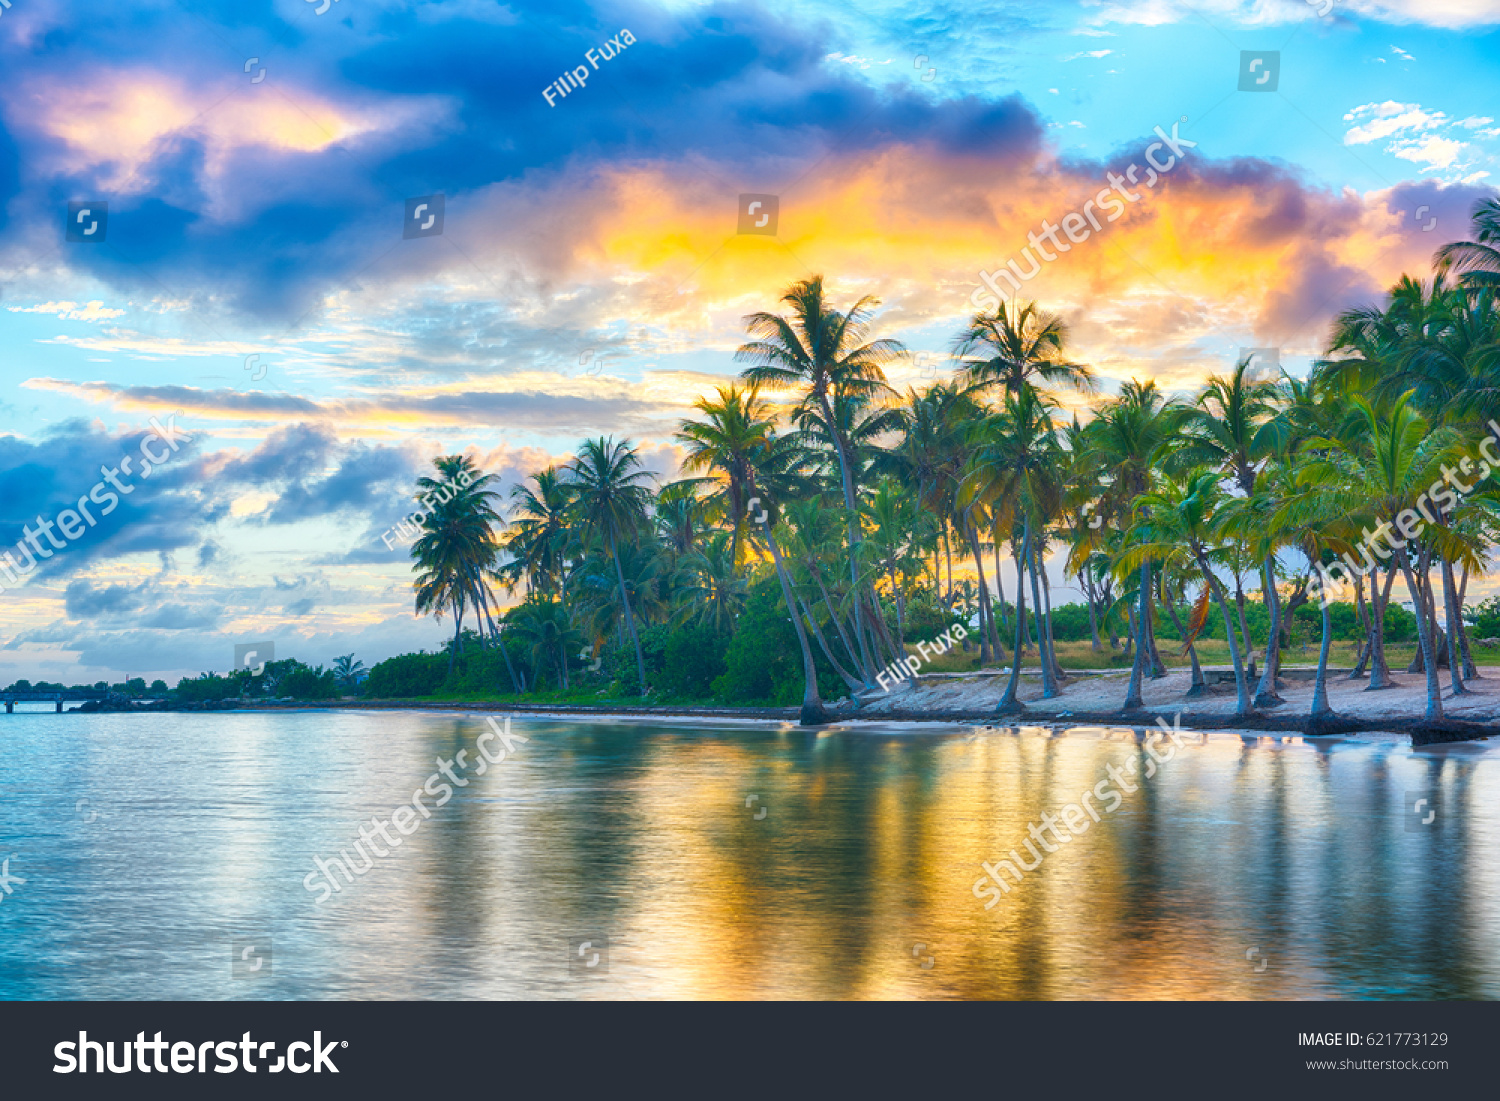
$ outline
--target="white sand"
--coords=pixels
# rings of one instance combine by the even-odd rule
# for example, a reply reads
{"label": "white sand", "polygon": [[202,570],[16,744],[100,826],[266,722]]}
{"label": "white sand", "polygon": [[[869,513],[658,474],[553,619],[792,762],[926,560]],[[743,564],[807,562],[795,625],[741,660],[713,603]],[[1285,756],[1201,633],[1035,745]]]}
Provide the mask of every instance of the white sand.
{"label": "white sand", "polygon": [[[1005,675],[977,674],[960,677],[922,677],[916,687],[904,687],[866,699],[865,713],[898,710],[969,711],[994,709],[1008,681]],[[1328,676],[1329,701],[1335,712],[1352,718],[1373,719],[1384,717],[1419,719],[1426,715],[1426,674],[1392,673],[1396,688],[1368,692],[1368,677],[1352,681],[1342,672]],[[1040,675],[1022,672],[1017,697],[1038,717],[1066,712],[1107,712],[1121,709],[1130,677],[1127,671],[1067,678],[1062,684],[1060,696],[1044,701]],[[1185,699],[1192,678],[1189,670],[1171,670],[1164,679],[1143,681],[1143,697],[1146,710],[1180,710],[1233,716],[1237,697],[1233,683],[1214,685],[1209,695]],[[1480,679],[1466,684],[1475,694],[1453,700],[1448,670],[1441,670],[1444,717],[1475,721],[1490,721],[1500,710],[1500,670],[1491,670]],[[1310,713],[1314,681],[1285,679],[1278,691],[1287,703],[1262,710],[1266,715],[1292,717]],[[1252,700],[1258,679],[1250,685]]]}

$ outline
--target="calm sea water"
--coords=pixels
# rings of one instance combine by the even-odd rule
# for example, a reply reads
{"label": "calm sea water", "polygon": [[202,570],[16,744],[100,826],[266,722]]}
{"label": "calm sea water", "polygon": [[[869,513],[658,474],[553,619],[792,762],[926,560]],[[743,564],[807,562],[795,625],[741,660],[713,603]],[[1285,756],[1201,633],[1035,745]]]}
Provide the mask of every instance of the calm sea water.
{"label": "calm sea water", "polygon": [[[0,997],[11,999],[248,998],[1494,998],[1500,995],[1500,747],[1483,743],[1413,751],[1397,736],[1325,741],[1193,733],[1158,767],[1127,732],[954,727],[803,730],[775,725],[514,722],[510,751],[477,774],[475,739],[489,729],[478,715],[312,713],[135,716],[0,715],[0,853],[11,878],[0,882]],[[1101,819],[1046,858],[990,910],[974,892],[982,865],[1025,850],[1028,828],[1088,792]],[[320,885],[313,859],[355,854],[361,822],[390,815],[422,793],[388,832],[368,870],[335,894]],[[1134,788],[1111,814],[1098,789],[1111,767]],[[441,807],[443,760],[465,781]]]}

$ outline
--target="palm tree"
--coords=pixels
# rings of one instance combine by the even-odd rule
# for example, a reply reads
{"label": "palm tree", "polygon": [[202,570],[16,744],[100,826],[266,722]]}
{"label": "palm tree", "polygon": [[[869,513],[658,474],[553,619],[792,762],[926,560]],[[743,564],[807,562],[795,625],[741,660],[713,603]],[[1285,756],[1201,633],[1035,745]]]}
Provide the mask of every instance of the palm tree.
{"label": "palm tree", "polygon": [[1459,275],[1466,285],[1474,287],[1500,287],[1500,246],[1500,217],[1500,199],[1490,198],[1477,202],[1471,213],[1474,241],[1452,242],[1441,247],[1434,256],[1434,264],[1440,274],[1452,271]]}
{"label": "palm tree", "polygon": [[883,367],[907,355],[901,343],[890,339],[866,340],[877,300],[867,295],[842,314],[828,306],[821,274],[791,286],[780,300],[790,308],[790,318],[759,311],[743,319],[752,340],[738,348],[735,359],[751,365],[742,373],[746,381],[769,390],[802,390],[801,408],[815,410],[830,430],[840,472],[848,532],[848,566],[854,593],[855,634],[864,670],[874,670],[866,635],[859,582],[858,547],[862,537],[856,503],[854,459],[833,407],[837,396],[877,397],[888,391]]}
{"label": "palm tree", "polygon": [[510,611],[506,617],[523,643],[529,644],[533,671],[533,684],[539,681],[542,670],[550,664],[556,670],[559,687],[565,691],[570,687],[568,671],[568,655],[579,651],[585,642],[583,636],[573,625],[567,610],[560,601],[540,594],[532,594],[521,604]]}
{"label": "palm tree", "polygon": [[[1224,501],[1219,472],[1200,468],[1188,473],[1181,483],[1168,482],[1154,492],[1143,493],[1136,507],[1137,520],[1128,533],[1129,546],[1117,566],[1122,575],[1154,561],[1168,560],[1182,548],[1186,548],[1221,611],[1235,673],[1237,694],[1237,718],[1251,714],[1248,682],[1224,588],[1209,558],[1209,550],[1220,541],[1221,518],[1217,514]],[[1150,574],[1142,573],[1142,582],[1147,583]]]}
{"label": "palm tree", "polygon": [[698,492],[703,479],[683,479],[662,486],[653,505],[658,537],[675,561],[697,552],[707,524],[705,505]]}
{"label": "palm tree", "polygon": [[332,667],[337,685],[347,690],[351,690],[357,687],[359,683],[367,674],[362,661],[355,661],[353,653],[336,658]]}
{"label": "palm tree", "polygon": [[469,458],[455,454],[433,460],[439,478],[420,477],[415,498],[428,510],[421,521],[422,533],[412,547],[416,615],[453,613],[455,625],[448,672],[451,677],[461,646],[462,623],[466,610],[473,607],[477,620],[487,619],[492,598],[483,577],[495,567],[499,551],[494,529],[504,522],[491,506],[493,476],[481,473]]}
{"label": "palm tree", "polygon": [[[1026,570],[1030,569],[1044,698],[1056,697],[1055,663],[1042,617],[1034,537],[1060,505],[1061,490],[1049,400],[1027,384],[1013,396],[1006,396],[1002,411],[986,418],[971,429],[975,448],[959,492],[959,505],[966,508],[977,504],[1000,514],[998,527],[1009,529],[1018,521],[1023,531],[1021,548],[1016,560],[1017,579],[1016,630],[1009,682],[998,706],[1002,712],[1023,710],[1016,694],[1024,644]],[[974,551],[977,571],[983,588],[983,568],[976,544]],[[987,599],[987,592],[982,588],[981,599]]]}
{"label": "palm tree", "polygon": [[[1110,474],[1100,507],[1103,514],[1140,524],[1147,494],[1164,453],[1177,442],[1177,432],[1185,411],[1182,406],[1165,398],[1152,382],[1141,384],[1131,381],[1124,385],[1118,398],[1106,404],[1087,428],[1088,439],[1099,455],[1101,467]],[[1136,623],[1136,652],[1123,709],[1131,710],[1143,707],[1142,684],[1146,662],[1152,652],[1150,604],[1152,561],[1149,556],[1138,557],[1139,583]]]}
{"label": "palm tree", "polygon": [[552,465],[530,476],[534,489],[523,482],[511,491],[513,513],[510,530],[503,544],[512,559],[500,572],[512,584],[524,577],[530,593],[558,593],[566,606],[567,570],[567,551],[570,540],[571,501],[569,485],[563,473]]}
{"label": "palm tree", "polygon": [[712,534],[681,559],[682,582],[677,590],[680,603],[679,620],[690,619],[722,635],[729,635],[747,599],[748,585],[736,567],[731,533],[720,531]]}
{"label": "palm tree", "polygon": [[816,669],[799,606],[773,530],[779,516],[777,501],[805,483],[798,472],[806,457],[794,439],[776,434],[769,404],[759,396],[759,385],[752,380],[744,390],[734,385],[719,389],[717,400],[702,397],[696,405],[707,421],[683,421],[676,438],[688,448],[682,467],[687,473],[702,473],[715,490],[707,497],[710,509],[729,523],[732,534],[731,563],[737,565],[741,552],[741,533],[747,521],[758,524],[764,541],[772,555],[787,611],[792,621],[802,653],[805,683],[801,719],[803,726],[828,722],[818,689]]}
{"label": "palm tree", "polygon": [[974,314],[967,327],[954,341],[953,354],[961,365],[963,377],[972,388],[982,390],[999,385],[1005,396],[1015,398],[1025,386],[1051,387],[1063,384],[1085,394],[1097,392],[1097,383],[1090,367],[1066,360],[1067,325],[1059,315],[1040,311],[1035,303],[1011,304],[1002,301],[994,312]]}
{"label": "palm tree", "polygon": [[[1443,464],[1456,459],[1450,432],[1431,432],[1429,423],[1412,407],[1410,390],[1389,407],[1378,409],[1360,395],[1351,398],[1351,421],[1359,431],[1345,433],[1337,440],[1313,440],[1310,446],[1328,449],[1330,458],[1303,465],[1303,478],[1319,488],[1315,512],[1299,511],[1297,519],[1319,519],[1361,528],[1361,521],[1381,521],[1376,533],[1388,532],[1394,524],[1403,533],[1399,520],[1440,475]],[[1380,558],[1393,557],[1410,590],[1427,680],[1427,718],[1432,721],[1443,717],[1437,657],[1425,592],[1418,583],[1407,548],[1411,540],[1388,534],[1389,548],[1381,546],[1379,538],[1366,541]],[[1425,574],[1427,554],[1423,552],[1421,569]]]}
{"label": "palm tree", "polygon": [[[753,510],[749,490],[756,463],[766,463],[774,455],[783,471],[795,467],[798,457],[785,440],[773,448],[774,422],[771,406],[759,395],[759,387],[753,383],[743,388],[733,384],[718,389],[716,399],[704,397],[693,403],[703,420],[684,419],[674,437],[688,449],[681,468],[685,473],[707,475],[704,481],[714,487],[702,504],[708,514],[727,523],[732,534],[732,557],[737,564],[742,563],[742,536]],[[763,481],[774,477],[770,468],[761,471]]]}
{"label": "palm tree", "polygon": [[576,515],[588,533],[594,533],[604,540],[610,560],[614,561],[625,622],[635,651],[642,697],[648,692],[642,651],[618,551],[621,538],[633,538],[646,520],[649,493],[643,483],[651,477],[642,467],[636,449],[626,441],[617,442],[608,436],[586,441],[567,469]]}
{"label": "palm tree", "polygon": [[[1255,380],[1250,373],[1250,357],[1245,357],[1228,377],[1211,376],[1193,406],[1185,408],[1182,427],[1186,437],[1170,456],[1174,470],[1184,470],[1203,465],[1215,466],[1233,479],[1246,500],[1256,495],[1258,470],[1271,455],[1280,434],[1274,420],[1281,391],[1273,380]],[[1281,607],[1276,582],[1276,538],[1261,540],[1266,549],[1262,557],[1262,594],[1270,619],[1264,674],[1256,696],[1256,706],[1268,706],[1281,700],[1274,691],[1281,631]],[[1265,534],[1267,529],[1261,524],[1252,529]]]}
{"label": "palm tree", "polygon": [[[900,444],[880,457],[877,467],[898,477],[914,492],[917,503],[934,516],[947,558],[948,581],[945,603],[951,608],[955,587],[949,531],[961,537],[972,553],[978,544],[970,513],[957,507],[957,491],[973,450],[968,438],[971,426],[984,418],[985,410],[975,397],[950,383],[935,383],[922,393],[910,390],[900,410]],[[1000,660],[999,639],[992,622],[993,613],[987,584],[980,596],[980,630],[981,665],[989,661],[992,638],[995,645],[994,660]]]}

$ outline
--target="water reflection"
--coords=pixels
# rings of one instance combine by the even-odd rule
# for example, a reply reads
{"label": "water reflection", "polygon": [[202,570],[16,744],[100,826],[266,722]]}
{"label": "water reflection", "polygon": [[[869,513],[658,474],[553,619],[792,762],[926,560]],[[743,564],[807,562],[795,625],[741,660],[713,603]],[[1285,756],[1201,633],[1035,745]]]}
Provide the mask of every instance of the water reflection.
{"label": "water reflection", "polygon": [[[1500,996],[1497,750],[1482,743],[1411,751],[1400,738],[1311,739],[1192,733],[1161,763],[1126,729],[946,728],[808,731],[771,725],[515,722],[529,740],[460,790],[366,873],[320,906],[304,883],[315,857],[349,847],[362,823],[389,815],[485,729],[477,716],[310,714],[6,716],[0,773],[0,855],[25,882],[0,895],[0,996],[11,998],[1304,998],[1492,998]],[[1021,854],[1032,827],[1093,791],[1113,770],[1137,789],[1045,858],[988,911],[973,889],[985,863]],[[249,979],[230,974],[234,938],[274,941],[270,965]]]}

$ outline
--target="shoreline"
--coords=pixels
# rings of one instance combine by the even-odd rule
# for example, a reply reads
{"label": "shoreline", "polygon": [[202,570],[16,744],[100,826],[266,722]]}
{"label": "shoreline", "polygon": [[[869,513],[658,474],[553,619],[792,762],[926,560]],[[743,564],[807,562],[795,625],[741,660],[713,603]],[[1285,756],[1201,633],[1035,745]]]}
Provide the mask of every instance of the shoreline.
{"label": "shoreline", "polygon": [[[1167,706],[1154,706],[1139,710],[1055,711],[1029,707],[1021,712],[1001,715],[991,708],[882,707],[829,707],[830,725],[900,723],[1065,727],[1107,725],[1152,728],[1158,717],[1173,715],[1186,728],[1202,731],[1246,731],[1326,737],[1373,732],[1409,734],[1413,746],[1480,740],[1500,735],[1500,724],[1448,717],[1431,724],[1419,715],[1384,714],[1378,717],[1337,714],[1314,724],[1307,713],[1261,711],[1242,717],[1215,710],[1194,710],[1180,704],[1199,702],[1183,700]],[[227,700],[211,706],[89,711],[74,709],[66,713],[201,713],[335,710],[368,711],[492,712],[546,717],[643,718],[691,718],[798,723],[798,707],[726,707],[683,705],[592,705],[410,699],[376,700],[344,699],[274,703],[258,703]]]}

